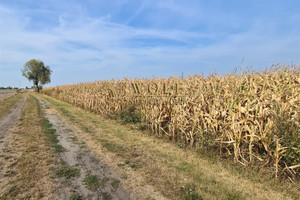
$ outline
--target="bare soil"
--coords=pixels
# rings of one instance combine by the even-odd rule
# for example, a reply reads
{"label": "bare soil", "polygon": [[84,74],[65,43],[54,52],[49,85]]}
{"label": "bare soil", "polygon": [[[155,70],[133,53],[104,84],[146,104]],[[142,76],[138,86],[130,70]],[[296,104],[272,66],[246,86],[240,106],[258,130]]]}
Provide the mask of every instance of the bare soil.
{"label": "bare soil", "polygon": [[[84,144],[81,142],[71,138],[73,132],[70,126],[59,118],[59,116],[40,99],[42,106],[46,113],[45,117],[49,120],[52,125],[52,129],[56,129],[56,133],[58,136],[59,144],[66,150],[58,154],[64,163],[68,167],[79,169],[80,175],[69,179],[61,178],[61,182],[58,186],[56,190],[54,195],[54,199],[66,199],[73,195],[79,196],[83,199],[99,200],[104,199],[121,199],[123,200],[130,199],[130,194],[123,187],[119,177],[103,163],[100,162],[98,158],[91,153],[88,149],[84,148]],[[90,188],[84,183],[84,179],[90,176],[96,176],[99,182],[98,186],[93,189]]]}

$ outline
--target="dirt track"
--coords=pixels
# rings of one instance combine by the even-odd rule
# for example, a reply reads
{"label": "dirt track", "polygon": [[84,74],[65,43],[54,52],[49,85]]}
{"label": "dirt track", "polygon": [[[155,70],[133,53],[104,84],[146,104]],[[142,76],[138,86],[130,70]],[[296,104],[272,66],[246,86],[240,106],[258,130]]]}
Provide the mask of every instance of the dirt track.
{"label": "dirt track", "polygon": [[[0,121],[0,199],[17,195],[18,199],[22,199],[26,196],[34,199],[38,196],[42,199],[75,199],[100,200],[104,199],[115,200],[128,200],[153,199],[151,196],[158,200],[166,199],[148,189],[148,185],[143,185],[142,188],[136,188],[132,189],[124,180],[124,175],[111,166],[103,156],[96,153],[90,147],[88,142],[78,136],[79,131],[69,122],[63,119],[56,109],[47,106],[44,101],[38,98],[41,104],[46,117],[52,125],[51,129],[56,129],[55,133],[59,142],[57,145],[61,145],[63,151],[52,154],[49,150],[48,144],[41,142],[32,141],[37,135],[40,139],[44,133],[36,132],[40,130],[40,124],[28,126],[28,122],[32,122],[31,117],[36,117],[36,110],[32,110],[34,105],[34,101],[22,100],[18,102],[12,112],[4,117]],[[65,172],[61,175],[56,174],[57,170],[64,168],[77,170],[78,174],[68,179],[65,175],[69,172]],[[96,177],[96,182],[89,185],[86,180],[90,180]],[[24,109],[24,117],[22,113],[22,120],[18,120],[21,114]],[[47,162],[48,164],[42,168],[37,167],[46,164],[41,162]],[[42,185],[36,184],[37,179]],[[24,185],[27,190],[22,190]],[[30,116],[31,112],[35,115]],[[32,174],[29,177],[28,172]],[[35,164],[35,160],[39,160]]]}
{"label": "dirt track", "polygon": [[[99,199],[120,199],[125,200],[130,198],[129,192],[124,189],[118,178],[106,165],[102,163],[93,155],[89,151],[83,147],[82,143],[78,142],[74,142],[71,138],[72,132],[71,128],[66,123],[62,122],[52,109],[47,106],[41,99],[40,101],[42,106],[46,113],[46,117],[50,122],[53,125],[52,128],[56,129],[56,134],[58,135],[59,143],[65,150],[59,154],[64,163],[69,167],[75,168],[79,170],[80,174],[79,176],[62,182],[55,192],[54,199],[66,199],[73,194],[78,195],[84,199],[90,199],[94,200]],[[101,182],[101,186],[96,188],[93,190],[88,190],[83,180],[88,176],[97,176]]]}
{"label": "dirt track", "polygon": [[0,143],[2,143],[8,131],[17,120],[19,117],[21,113],[22,109],[24,106],[26,102],[24,99],[19,102],[18,103],[16,107],[12,112],[2,119],[0,121]]}
{"label": "dirt track", "polygon": [[[6,140],[8,138],[10,129],[16,122],[20,116],[22,110],[25,105],[26,101],[25,99],[24,99],[17,103],[17,104],[14,110],[9,114],[0,120],[0,156],[2,157],[6,155],[6,152],[7,150],[5,146]],[[2,160],[0,163],[0,195],[2,192],[2,188],[8,183],[8,179],[5,174],[6,169],[4,166],[4,164]]]}

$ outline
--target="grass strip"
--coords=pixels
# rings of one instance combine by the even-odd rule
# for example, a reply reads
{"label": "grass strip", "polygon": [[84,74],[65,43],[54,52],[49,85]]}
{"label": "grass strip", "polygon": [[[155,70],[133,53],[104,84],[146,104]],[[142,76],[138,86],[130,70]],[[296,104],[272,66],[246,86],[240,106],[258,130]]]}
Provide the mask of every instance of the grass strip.
{"label": "grass strip", "polygon": [[18,102],[21,100],[22,96],[21,94],[17,94],[17,95],[12,96],[8,98],[7,98],[0,102],[0,119],[10,113],[13,109],[17,103]]}
{"label": "grass strip", "polygon": [[[26,94],[27,100],[26,104],[16,125],[10,134],[11,140],[10,144],[6,148],[10,151],[6,152],[11,156],[5,163],[10,166],[10,170],[15,172],[14,176],[9,177],[8,183],[0,196],[0,199],[39,199],[44,198],[49,199],[54,192],[56,185],[55,181],[52,177],[55,166],[59,163],[59,160],[55,153],[49,148],[50,138],[46,136],[50,129],[49,124],[45,123],[44,113],[38,101],[34,96]],[[21,98],[16,96],[13,98]]]}

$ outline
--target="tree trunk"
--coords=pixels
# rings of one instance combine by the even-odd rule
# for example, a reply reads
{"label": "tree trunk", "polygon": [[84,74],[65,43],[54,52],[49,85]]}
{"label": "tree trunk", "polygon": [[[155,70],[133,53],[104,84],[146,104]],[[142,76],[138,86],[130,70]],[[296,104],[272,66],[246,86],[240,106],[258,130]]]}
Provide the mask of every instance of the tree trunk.
{"label": "tree trunk", "polygon": [[38,83],[39,83],[38,79],[36,79],[34,85],[35,83],[35,85],[37,89],[38,94],[40,90]]}

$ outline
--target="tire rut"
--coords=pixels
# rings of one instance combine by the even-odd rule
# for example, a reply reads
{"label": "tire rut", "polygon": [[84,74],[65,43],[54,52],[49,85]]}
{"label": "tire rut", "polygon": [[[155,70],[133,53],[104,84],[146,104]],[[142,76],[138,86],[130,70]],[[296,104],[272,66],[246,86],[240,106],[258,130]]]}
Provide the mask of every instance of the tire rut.
{"label": "tire rut", "polygon": [[[124,189],[117,176],[104,164],[99,161],[95,156],[90,153],[88,149],[84,148],[84,144],[77,141],[75,142],[71,139],[72,133],[72,129],[67,123],[63,122],[59,118],[55,112],[49,108],[43,100],[39,99],[43,108],[45,111],[45,116],[49,121],[52,125],[52,129],[56,129],[56,133],[58,137],[59,143],[65,150],[65,151],[59,153],[61,160],[69,167],[75,168],[80,171],[80,175],[71,179],[62,180],[61,184],[57,188],[55,192],[54,199],[66,199],[73,195],[77,195],[84,199],[98,200],[105,199],[116,199],[129,200],[130,196],[129,192]],[[99,185],[93,189],[88,188],[84,183],[84,179],[89,176],[93,176],[98,178]]]}
{"label": "tire rut", "polygon": [[[25,99],[21,99],[16,105],[16,106],[12,112],[0,120],[0,144],[2,144],[5,138],[9,131],[9,130],[18,119],[19,118],[23,108],[25,105],[26,101]],[[1,151],[1,147],[0,149]]]}
{"label": "tire rut", "polygon": [[[10,130],[20,117],[22,110],[26,103],[26,101],[27,100],[23,99],[18,102],[13,110],[6,116],[0,120],[0,157],[6,157],[7,155],[7,147],[6,147],[9,136]],[[0,192],[1,190],[0,194],[1,196],[2,189],[8,182],[9,181],[8,177],[5,176],[4,171],[6,171],[5,164],[6,160],[4,163],[1,159],[0,164]]]}

